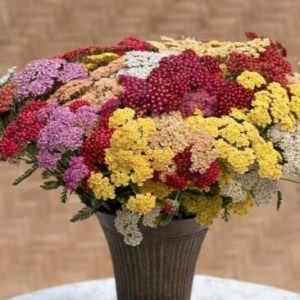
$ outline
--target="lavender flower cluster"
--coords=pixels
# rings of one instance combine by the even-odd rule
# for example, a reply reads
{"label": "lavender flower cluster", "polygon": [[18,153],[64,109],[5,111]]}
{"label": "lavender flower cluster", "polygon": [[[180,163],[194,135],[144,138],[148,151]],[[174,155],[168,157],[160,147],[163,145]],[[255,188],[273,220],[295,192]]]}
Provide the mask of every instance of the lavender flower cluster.
{"label": "lavender flower cluster", "polygon": [[72,112],[69,108],[60,106],[56,102],[40,110],[37,117],[40,122],[45,122],[46,126],[41,131],[38,138],[37,145],[39,150],[38,157],[38,167],[52,169],[56,167],[63,154],[68,151],[74,151],[79,148],[82,142],[85,132],[93,127],[97,121],[97,114],[93,107],[85,106],[80,107],[76,112]]}
{"label": "lavender flower cluster", "polygon": [[42,59],[34,61],[26,66],[23,71],[17,74],[14,79],[17,88],[16,93],[16,101],[22,101],[29,97],[38,97],[43,96],[52,91],[53,87],[58,87],[63,84],[73,79],[83,79],[89,77],[82,65],[75,63],[70,63],[63,59]]}
{"label": "lavender flower cluster", "polygon": [[84,158],[80,156],[76,157],[73,157],[70,159],[68,169],[64,172],[63,179],[66,184],[66,187],[72,190],[75,190],[84,178],[89,174],[89,170],[87,166],[86,166],[84,162]]}

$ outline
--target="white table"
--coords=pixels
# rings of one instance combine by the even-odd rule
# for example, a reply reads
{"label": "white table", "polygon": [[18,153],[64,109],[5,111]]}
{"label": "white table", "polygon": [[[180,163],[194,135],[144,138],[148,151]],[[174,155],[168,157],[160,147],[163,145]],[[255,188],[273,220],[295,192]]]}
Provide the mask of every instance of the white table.
{"label": "white table", "polygon": [[[257,300],[300,300],[300,294],[293,293],[288,291],[263,285],[239,281],[208,276],[196,275],[194,280],[192,296],[192,300],[242,300],[246,299]],[[8,299],[9,300],[117,300],[114,284],[114,279],[110,278],[111,279],[95,280],[63,285],[42,290],[37,291],[30,294],[23,295]]]}

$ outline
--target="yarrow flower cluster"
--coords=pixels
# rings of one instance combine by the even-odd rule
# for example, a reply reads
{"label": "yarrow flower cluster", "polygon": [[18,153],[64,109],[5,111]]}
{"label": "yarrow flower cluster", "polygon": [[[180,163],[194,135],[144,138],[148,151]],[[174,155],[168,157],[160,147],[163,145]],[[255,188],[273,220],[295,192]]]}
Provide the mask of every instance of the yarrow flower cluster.
{"label": "yarrow flower cluster", "polygon": [[16,93],[16,97],[17,101],[21,101],[29,97],[39,97],[43,96],[47,94],[57,85],[61,85],[73,79],[85,78],[89,75],[87,73],[81,65],[76,63],[69,63],[62,59],[41,59],[33,62],[27,65],[24,70],[19,73],[14,77],[14,81],[17,87]]}
{"label": "yarrow flower cluster", "polygon": [[285,161],[284,168],[283,166],[283,171],[286,175],[299,176],[300,174],[300,121],[298,121],[296,131],[291,133],[281,131],[278,125],[273,126],[268,132],[268,136],[274,145],[278,146],[282,151],[282,155]]}
{"label": "yarrow flower cluster", "polygon": [[76,190],[78,186],[79,186],[81,182],[89,173],[88,167],[84,164],[84,158],[79,156],[75,156],[70,159],[68,168],[66,170],[63,175],[63,179],[66,184],[66,187],[70,189],[71,190]]}
{"label": "yarrow flower cluster", "polygon": [[111,47],[96,45],[72,50],[54,58],[33,61],[15,75],[15,68],[9,69],[7,74],[0,78],[0,159],[14,163],[24,161],[32,167],[16,181],[17,183],[32,174],[36,169],[41,168],[45,189],[63,188],[61,199],[64,203],[69,193],[76,193],[85,206],[72,220],[81,220],[100,210],[116,214],[115,226],[128,245],[137,246],[142,240],[142,226],[154,228],[166,224],[176,218],[194,218],[199,223],[206,226],[211,225],[216,218],[228,219],[230,214],[246,216],[255,204],[258,206],[272,201],[276,195],[280,204],[282,199],[277,181],[285,175],[300,175],[300,74],[291,72],[291,67],[285,57],[286,51],[280,44],[248,33],[250,40],[243,42],[197,41],[190,38],[178,40],[164,37],[159,41],[144,41],[130,37]]}

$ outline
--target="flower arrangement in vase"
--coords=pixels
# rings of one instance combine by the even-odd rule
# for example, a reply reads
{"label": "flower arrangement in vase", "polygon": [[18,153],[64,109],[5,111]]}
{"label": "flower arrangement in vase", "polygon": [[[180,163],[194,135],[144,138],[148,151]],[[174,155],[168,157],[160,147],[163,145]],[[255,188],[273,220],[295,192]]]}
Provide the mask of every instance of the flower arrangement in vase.
{"label": "flower arrangement in vase", "polygon": [[[244,217],[253,207],[268,203],[276,195],[279,208],[282,198],[277,181],[286,174],[300,174],[300,91],[299,74],[293,74],[283,45],[248,32],[248,40],[243,42],[198,41],[190,38],[178,40],[162,37],[160,41],[144,41],[134,38],[126,38],[113,47],[95,45],[73,50],[55,57],[33,61],[17,74],[14,67],[0,79],[0,115],[1,119],[0,160],[12,163],[24,162],[31,167],[13,183],[18,184],[37,170],[41,170],[44,190],[62,188],[61,200],[65,203],[70,192],[77,194],[85,206],[71,220],[82,220],[96,213],[103,227],[113,255],[119,299],[141,299],[141,292],[145,299],[189,299],[195,262],[208,226],[219,216],[227,222],[233,213]],[[163,273],[175,262],[167,263],[170,253],[181,253],[182,263],[174,272]],[[117,257],[119,248],[125,253],[123,259]],[[164,284],[155,280],[164,273]],[[139,258],[142,252],[146,257],[145,262]],[[185,281],[179,276],[185,274]],[[164,263],[156,264],[157,259]],[[146,268],[148,275],[143,277]]]}

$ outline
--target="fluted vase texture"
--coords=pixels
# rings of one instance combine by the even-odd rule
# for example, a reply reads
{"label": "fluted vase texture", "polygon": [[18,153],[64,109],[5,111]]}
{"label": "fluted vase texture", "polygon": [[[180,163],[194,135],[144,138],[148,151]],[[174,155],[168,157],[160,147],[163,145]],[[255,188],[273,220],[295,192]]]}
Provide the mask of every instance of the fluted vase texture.
{"label": "fluted vase texture", "polygon": [[189,300],[191,296],[192,285],[196,262],[203,241],[207,232],[207,228],[203,227],[196,223],[194,219],[174,220],[167,226],[154,229],[147,227],[142,227],[142,231],[144,239],[140,245],[135,247],[126,245],[123,240],[123,236],[117,232],[114,226],[114,216],[106,213],[99,212],[97,215],[104,232],[107,239],[113,262],[118,300]]}

